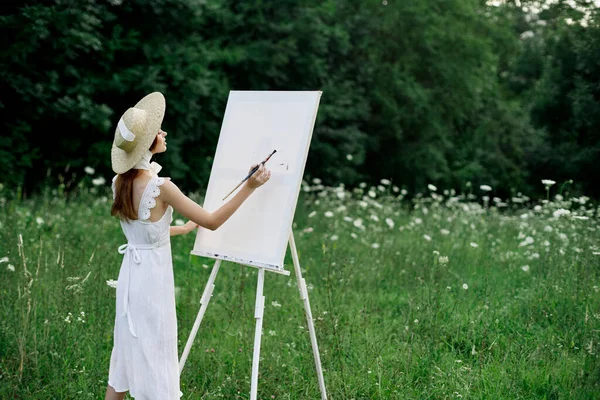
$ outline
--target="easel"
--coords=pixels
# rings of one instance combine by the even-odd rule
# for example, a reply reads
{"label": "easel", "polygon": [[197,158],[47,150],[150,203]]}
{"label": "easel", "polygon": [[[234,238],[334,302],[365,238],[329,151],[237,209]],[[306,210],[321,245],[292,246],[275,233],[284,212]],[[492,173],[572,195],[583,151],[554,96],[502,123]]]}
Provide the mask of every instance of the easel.
{"label": "easel", "polygon": [[[308,326],[322,400],[326,400],[327,396],[326,391],[318,348],[313,319],[309,301],[306,282],[302,277],[298,256],[293,234],[294,233],[290,232],[289,243],[300,296],[304,304]],[[255,317],[256,322],[252,366],[251,385],[251,391],[250,400],[257,400],[258,378],[261,340],[262,336],[262,325],[264,310],[265,299],[263,293],[265,270],[276,272],[277,271],[259,267],[254,319]],[[214,282],[221,263],[221,259],[217,259],[214,265],[200,301],[201,306],[189,337],[179,363],[179,370],[182,371],[194,340],[215,287]]]}

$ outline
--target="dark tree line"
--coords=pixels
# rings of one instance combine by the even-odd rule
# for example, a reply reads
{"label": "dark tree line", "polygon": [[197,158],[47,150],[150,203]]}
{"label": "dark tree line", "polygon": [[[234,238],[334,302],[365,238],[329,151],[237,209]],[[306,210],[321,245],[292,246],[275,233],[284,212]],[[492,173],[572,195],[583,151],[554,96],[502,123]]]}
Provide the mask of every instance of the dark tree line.
{"label": "dark tree line", "polygon": [[0,32],[4,39],[0,48],[0,115],[4,129],[0,147],[1,182],[8,188],[22,187],[26,193],[34,193],[42,183],[77,182],[86,166],[93,166],[102,176],[110,177],[110,147],[119,115],[147,92],[158,90],[167,96],[167,114],[162,127],[169,132],[170,150],[159,160],[183,189],[201,189],[207,183],[229,90],[323,90],[306,173],[331,184],[343,182],[349,185],[386,178],[411,190],[422,190],[428,183],[460,189],[468,182],[491,185],[499,196],[517,190],[532,193],[543,190],[540,179],[574,180],[572,190],[594,196],[600,195],[597,163],[600,159],[600,32],[596,8],[588,1],[570,2],[506,1],[496,7],[480,0],[377,1],[336,1],[276,0],[247,2],[219,0],[59,0],[5,2],[0,20]]}

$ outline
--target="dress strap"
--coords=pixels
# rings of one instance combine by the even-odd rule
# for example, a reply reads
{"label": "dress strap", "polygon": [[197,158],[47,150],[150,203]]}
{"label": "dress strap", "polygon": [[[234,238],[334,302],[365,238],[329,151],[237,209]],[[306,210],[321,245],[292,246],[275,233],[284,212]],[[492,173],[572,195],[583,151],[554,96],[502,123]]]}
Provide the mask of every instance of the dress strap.
{"label": "dress strap", "polygon": [[156,202],[155,198],[160,195],[160,187],[168,178],[152,177],[147,184],[145,189],[142,195],[138,209],[138,220],[145,221],[149,219],[151,214],[151,209],[156,206]]}

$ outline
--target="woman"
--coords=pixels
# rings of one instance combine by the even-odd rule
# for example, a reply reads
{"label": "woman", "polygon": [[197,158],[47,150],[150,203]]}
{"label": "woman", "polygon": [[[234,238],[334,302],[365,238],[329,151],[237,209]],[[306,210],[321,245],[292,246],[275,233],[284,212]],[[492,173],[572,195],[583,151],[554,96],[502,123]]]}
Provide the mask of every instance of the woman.
{"label": "woman", "polygon": [[[114,342],[110,363],[108,383],[105,400],[123,399],[126,392],[138,400],[160,399],[165,400],[179,399],[182,394],[179,389],[179,376],[177,342],[177,330],[170,236],[188,233],[198,226],[214,230],[223,224],[255,190],[269,180],[270,172],[261,166],[230,201],[214,212],[209,212],[183,194],[168,178],[158,178],[159,165],[150,161],[152,155],[166,151],[166,133],[160,129],[165,110],[165,98],[160,92],[150,94],[124,113],[118,124],[111,152],[112,168],[117,175],[113,180],[113,205],[110,214],[119,218],[128,243],[119,247],[119,253],[124,254],[117,285]],[[170,227],[173,208],[189,220],[184,226]]]}

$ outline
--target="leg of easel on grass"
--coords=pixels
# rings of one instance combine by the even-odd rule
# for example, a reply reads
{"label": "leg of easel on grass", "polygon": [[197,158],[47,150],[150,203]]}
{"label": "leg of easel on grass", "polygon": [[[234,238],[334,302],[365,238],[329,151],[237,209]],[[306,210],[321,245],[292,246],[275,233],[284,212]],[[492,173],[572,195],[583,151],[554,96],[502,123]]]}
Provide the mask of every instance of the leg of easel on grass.
{"label": "leg of easel on grass", "polygon": [[263,296],[264,278],[265,271],[264,268],[260,268],[258,272],[258,279],[256,296],[255,313],[256,324],[254,345],[252,366],[251,385],[251,393],[250,400],[256,400],[257,398],[258,375],[259,367],[260,353],[262,330],[265,297]]}
{"label": "leg of easel on grass", "polygon": [[308,326],[313,352],[321,395],[321,400],[326,400],[327,396],[322,369],[315,330],[307,289],[306,283],[302,276],[298,255],[294,239],[293,232],[290,232],[290,236],[289,240],[295,272],[296,274],[298,287],[300,292],[300,296],[303,301],[307,319]]}
{"label": "leg of easel on grass", "polygon": [[198,314],[187,342],[179,363],[179,369],[180,375],[184,366],[194,340],[206,310],[214,289],[214,282],[222,260],[217,259],[214,265],[200,301],[201,306]]}

